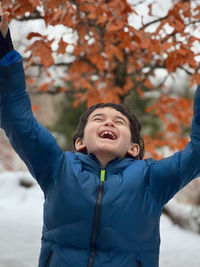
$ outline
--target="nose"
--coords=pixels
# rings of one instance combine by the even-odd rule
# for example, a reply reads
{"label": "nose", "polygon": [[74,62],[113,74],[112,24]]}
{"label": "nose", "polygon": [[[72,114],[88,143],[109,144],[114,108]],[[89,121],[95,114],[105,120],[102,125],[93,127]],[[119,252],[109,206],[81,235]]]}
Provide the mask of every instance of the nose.
{"label": "nose", "polygon": [[111,119],[107,119],[104,124],[106,126],[114,127],[114,124],[112,120]]}

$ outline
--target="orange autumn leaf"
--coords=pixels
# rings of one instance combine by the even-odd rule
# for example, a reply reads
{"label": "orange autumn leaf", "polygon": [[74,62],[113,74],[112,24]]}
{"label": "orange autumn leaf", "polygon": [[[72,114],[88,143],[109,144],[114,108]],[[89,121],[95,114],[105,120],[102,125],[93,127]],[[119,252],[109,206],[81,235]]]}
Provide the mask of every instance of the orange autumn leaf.
{"label": "orange autumn leaf", "polygon": [[148,14],[149,16],[153,16],[152,11],[153,4],[152,3],[148,5],[149,10]]}
{"label": "orange autumn leaf", "polygon": [[17,1],[16,2],[16,6],[15,4],[12,10],[12,13],[16,14],[14,15],[17,16],[21,17],[25,14],[24,13],[28,12],[32,13],[33,12],[35,8],[29,1],[19,0]]}
{"label": "orange autumn leaf", "polygon": [[43,84],[39,87],[40,92],[41,91],[43,91],[43,92],[48,90],[49,86],[49,84],[51,83],[47,82]]}
{"label": "orange autumn leaf", "polygon": [[81,87],[84,88],[91,90],[92,88],[92,86],[90,82],[85,79],[82,79],[81,83]]}
{"label": "orange autumn leaf", "polygon": [[144,95],[144,91],[141,90],[141,88],[137,88],[137,92],[140,97],[143,97]]}
{"label": "orange autumn leaf", "polygon": [[120,20],[116,18],[117,19],[114,19],[110,20],[106,27],[108,32],[115,32],[119,31],[123,29],[123,25],[124,24],[120,23]]}
{"label": "orange autumn leaf", "polygon": [[65,87],[61,87],[59,90],[59,92],[66,92],[68,89]]}
{"label": "orange autumn leaf", "polygon": [[169,19],[169,23],[171,27],[172,26],[175,30],[175,31],[180,32],[184,31],[185,27],[186,27],[184,23],[181,19],[177,20],[174,20],[173,16],[170,21]]}
{"label": "orange autumn leaf", "polygon": [[30,40],[34,37],[42,37],[42,35],[38,33],[34,32],[32,32],[28,34],[27,39]]}
{"label": "orange autumn leaf", "polygon": [[27,47],[25,52],[31,50],[32,50],[32,55],[35,56],[40,57],[42,64],[46,67],[48,67],[54,64],[54,60],[52,54],[51,46],[52,41],[51,41],[47,43],[42,40],[41,40],[34,42],[34,43]]}
{"label": "orange autumn leaf", "polygon": [[177,123],[173,122],[175,123],[170,123],[166,126],[166,130],[169,132],[173,132],[180,133],[180,129],[178,124],[177,126]]}
{"label": "orange autumn leaf", "polygon": [[146,37],[148,38],[143,38],[141,43],[141,47],[144,49],[148,48],[150,46],[151,42],[150,38]]}
{"label": "orange autumn leaf", "polygon": [[123,0],[110,0],[108,3],[109,8],[118,16],[124,16],[122,15],[130,13],[134,12],[137,13],[132,8],[128,2]]}
{"label": "orange autumn leaf", "polygon": [[169,49],[173,47],[173,43],[171,42],[165,42],[165,43],[161,45],[163,46],[161,46],[163,51],[165,52]]}
{"label": "orange autumn leaf", "polygon": [[198,84],[196,85],[200,84],[200,73],[195,73],[191,75],[190,78],[190,84],[191,86],[195,84]]}
{"label": "orange autumn leaf", "polygon": [[40,109],[39,105],[32,105],[32,111],[36,112]]}
{"label": "orange autumn leaf", "polygon": [[106,15],[100,15],[97,20],[97,24],[104,23],[108,21],[108,19]]}
{"label": "orange autumn leaf", "polygon": [[54,64],[54,60],[52,55],[52,51],[49,45],[44,45],[46,46],[41,47],[39,53],[38,53],[41,59],[42,64],[46,67],[48,67]]}
{"label": "orange autumn leaf", "polygon": [[82,12],[95,12],[96,9],[94,5],[87,3],[82,2],[79,6],[79,10]]}
{"label": "orange autumn leaf", "polygon": [[61,38],[59,43],[58,46],[57,55],[60,54],[65,54],[66,50],[66,48],[68,45],[69,44],[62,39],[64,38]]}
{"label": "orange autumn leaf", "polygon": [[146,107],[145,112],[148,113],[152,111],[152,107]]}
{"label": "orange autumn leaf", "polygon": [[126,81],[126,82],[123,88],[124,94],[125,95],[133,88],[134,84],[129,76],[128,78],[127,76]]}
{"label": "orange autumn leaf", "polygon": [[109,59],[110,59],[114,56],[113,55],[115,56],[122,62],[124,58],[123,54],[118,47],[115,46],[111,44],[108,44],[105,48],[105,52]]}
{"label": "orange autumn leaf", "polygon": [[96,12],[92,12],[90,13],[86,16],[90,19],[92,19],[92,20],[97,18],[97,16]]}
{"label": "orange autumn leaf", "polygon": [[144,85],[149,88],[151,89],[155,88],[154,87],[151,81],[149,80],[151,79],[147,79],[144,81]]}
{"label": "orange autumn leaf", "polygon": [[32,77],[28,77],[27,79],[26,77],[26,83],[31,85],[32,84],[36,83],[36,79]]}
{"label": "orange autumn leaf", "polygon": [[28,0],[32,5],[34,7],[40,6],[41,2],[41,0]]}
{"label": "orange autumn leaf", "polygon": [[190,100],[185,98],[182,98],[180,99],[178,105],[179,103],[180,108],[185,110],[191,107],[191,101]]}
{"label": "orange autumn leaf", "polygon": [[99,70],[104,70],[105,68],[105,60],[103,56],[98,54],[99,55],[94,55],[89,57],[89,59],[92,63],[96,65]]}
{"label": "orange autumn leaf", "polygon": [[88,63],[83,61],[76,62],[78,61],[74,61],[71,66],[69,70],[70,73],[78,73],[78,75],[79,75],[83,73],[92,72],[94,71],[92,66]]}

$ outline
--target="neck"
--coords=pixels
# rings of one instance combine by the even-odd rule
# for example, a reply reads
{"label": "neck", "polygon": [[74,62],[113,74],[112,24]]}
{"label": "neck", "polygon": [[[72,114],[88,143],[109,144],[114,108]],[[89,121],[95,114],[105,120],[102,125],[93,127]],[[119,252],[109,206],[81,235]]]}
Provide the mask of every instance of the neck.
{"label": "neck", "polygon": [[108,163],[116,158],[117,157],[113,155],[99,154],[94,154],[100,163],[102,167],[105,167]]}

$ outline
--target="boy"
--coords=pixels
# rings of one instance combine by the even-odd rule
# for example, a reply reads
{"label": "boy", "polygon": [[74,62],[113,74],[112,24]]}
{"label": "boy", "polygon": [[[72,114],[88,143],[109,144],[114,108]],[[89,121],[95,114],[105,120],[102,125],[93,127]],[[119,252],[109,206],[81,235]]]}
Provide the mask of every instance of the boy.
{"label": "boy", "polygon": [[39,262],[39,267],[139,267],[157,267],[159,260],[159,247],[160,243],[159,230],[159,221],[163,206],[184,186],[199,175],[200,165],[199,157],[200,153],[200,88],[197,89],[194,104],[194,114],[190,141],[183,151],[178,152],[168,158],[158,161],[152,159],[142,160],[144,152],[143,140],[140,136],[140,125],[136,118],[121,105],[107,104],[101,104],[91,107],[81,118],[77,130],[74,135],[74,143],[77,153],[62,152],[49,132],[33,117],[29,97],[25,89],[25,81],[21,57],[13,48],[8,30],[7,19],[8,13],[4,12],[0,26],[1,33],[0,40],[0,127],[4,129],[14,149],[25,163],[33,176],[38,182],[45,195],[44,212],[44,221],[42,237],[42,244]]}

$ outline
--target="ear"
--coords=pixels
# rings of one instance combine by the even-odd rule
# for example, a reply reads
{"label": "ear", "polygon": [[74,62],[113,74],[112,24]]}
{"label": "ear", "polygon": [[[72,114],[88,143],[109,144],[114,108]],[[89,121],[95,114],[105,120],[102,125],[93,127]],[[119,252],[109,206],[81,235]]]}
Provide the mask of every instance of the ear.
{"label": "ear", "polygon": [[140,151],[140,147],[139,146],[137,143],[132,143],[132,144],[127,152],[128,155],[135,158],[136,157],[137,157]]}
{"label": "ear", "polygon": [[77,152],[83,152],[87,153],[87,149],[85,144],[84,143],[82,138],[77,138],[75,142],[75,147]]}

